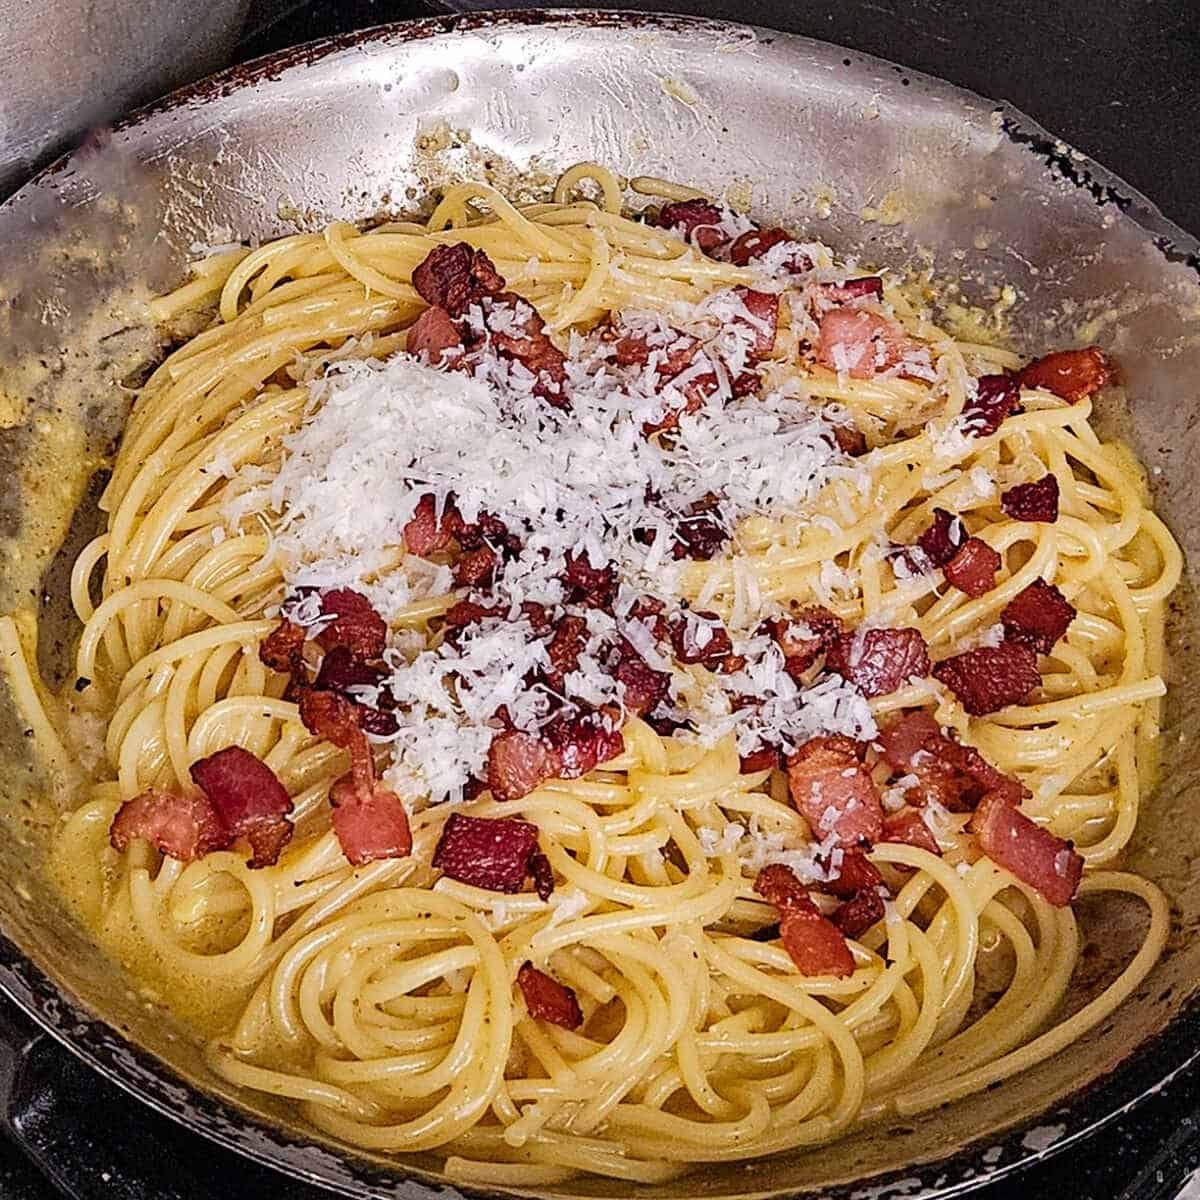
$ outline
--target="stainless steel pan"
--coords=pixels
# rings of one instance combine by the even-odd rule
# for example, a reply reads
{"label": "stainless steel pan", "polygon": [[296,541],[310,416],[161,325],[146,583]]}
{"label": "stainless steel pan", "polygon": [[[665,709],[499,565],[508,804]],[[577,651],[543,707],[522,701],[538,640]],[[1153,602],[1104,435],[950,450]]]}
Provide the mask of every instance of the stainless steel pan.
{"label": "stainless steel pan", "polygon": [[[1015,337],[1031,346],[1087,338],[1108,345],[1122,362],[1133,403],[1103,416],[1149,463],[1158,504],[1195,563],[1200,561],[1195,474],[1200,331],[1197,243],[1163,220],[1142,197],[1011,110],[898,68],[813,41],[727,24],[646,16],[546,12],[465,18],[386,28],[285,53],[196,86],[132,118],[108,147],[62,161],[0,210],[0,452],[11,481],[0,497],[0,611],[46,595],[41,656],[47,671],[61,673],[69,648],[63,565],[95,519],[87,491],[93,463],[120,429],[127,396],[116,384],[142,373],[162,348],[141,321],[140,301],[179,280],[193,243],[278,235],[295,227],[410,207],[449,176],[483,170],[504,183],[520,172],[548,175],[581,157],[602,160],[627,173],[659,173],[750,203],[757,217],[795,222],[847,252],[962,279],[965,299],[1009,305]],[[1162,742],[1163,786],[1145,814],[1131,864],[1161,882],[1177,905],[1178,929],[1165,960],[1121,1012],[1081,1043],[1018,1079],[909,1126],[896,1122],[813,1153],[709,1171],[647,1192],[664,1196],[785,1194],[832,1186],[834,1196],[951,1196],[1084,1136],[1200,1053],[1200,1009],[1191,1001],[1200,973],[1199,825],[1192,813],[1200,696],[1189,681],[1199,664],[1189,574],[1171,632],[1172,695]],[[252,1157],[351,1194],[416,1195],[437,1177],[428,1161],[393,1168],[307,1133],[283,1107],[232,1093],[205,1072],[193,1042],[163,1011],[145,1003],[65,918],[39,869],[52,819],[19,722],[0,704],[0,986],[61,1041],[131,1092],[203,1135]],[[1072,1000],[1080,1003],[1136,933],[1137,910],[1084,909],[1090,949]],[[560,1190],[575,1195],[622,1195],[624,1186],[587,1182]],[[865,1193],[850,1183],[875,1178]]]}

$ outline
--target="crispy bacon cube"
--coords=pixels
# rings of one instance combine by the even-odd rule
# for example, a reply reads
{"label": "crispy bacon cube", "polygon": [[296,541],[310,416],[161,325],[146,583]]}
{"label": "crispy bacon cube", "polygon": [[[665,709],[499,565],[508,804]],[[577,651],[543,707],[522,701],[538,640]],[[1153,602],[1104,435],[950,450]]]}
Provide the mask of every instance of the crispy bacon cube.
{"label": "crispy bacon cube", "polygon": [[412,839],[407,813],[401,800],[394,792],[377,785],[364,788],[361,781],[351,773],[336,781],[331,790],[332,825],[346,859],[355,866],[378,860],[405,857],[411,853]]}
{"label": "crispy bacon cube", "polygon": [[521,891],[531,868],[531,860],[538,851],[538,828],[531,823],[515,818],[477,818],[455,812],[447,818],[433,856],[432,865],[451,878],[482,889],[511,894]]}
{"label": "crispy bacon cube", "polygon": [[857,687],[868,697],[890,694],[910,680],[927,676],[931,668],[925,640],[918,630],[912,628],[860,630],[851,635],[843,635],[830,648],[826,657],[826,666]]}
{"label": "crispy bacon cube", "polygon": [[435,247],[412,273],[413,286],[428,304],[442,308],[452,317],[461,317],[470,303],[479,301],[485,296],[499,294],[506,284],[486,254],[463,242]]}
{"label": "crispy bacon cube", "polygon": [[792,236],[780,227],[752,230],[739,236],[731,245],[729,253],[730,262],[744,268],[780,243],[793,243],[793,252],[785,264],[785,269],[790,273],[802,273],[812,269],[812,261],[793,241]]}
{"label": "crispy bacon cube", "polygon": [[[566,378],[565,357],[545,331],[545,322],[533,306],[514,293],[503,292],[484,307],[484,318],[490,344],[502,356],[519,362],[536,377],[533,392],[556,408],[569,409],[569,402],[563,389]],[[513,320],[507,316],[509,311],[519,315],[519,333],[512,332]],[[502,323],[496,319],[500,309],[506,312],[506,318]]]}
{"label": "crispy bacon cube", "polygon": [[362,734],[360,723],[360,705],[334,691],[306,689],[300,694],[299,713],[302,722],[309,731],[343,749],[349,749]]}
{"label": "crispy bacon cube", "polygon": [[1057,521],[1059,510],[1059,485],[1056,476],[1051,472],[1036,481],[1017,485],[1001,494],[1001,508],[1012,519],[1019,521],[1050,523]]}
{"label": "crispy bacon cube", "polygon": [[918,783],[908,794],[920,803],[935,801],[951,811],[961,812],[973,809],[986,792],[998,793],[1017,803],[1029,793],[1020,781],[1005,774],[987,762],[975,748],[958,742],[944,734],[928,711],[919,710],[906,713],[880,732],[879,741],[885,761],[898,771],[916,776]]}
{"label": "crispy bacon cube", "polygon": [[836,306],[822,316],[815,350],[818,363],[832,371],[844,372],[853,378],[868,379],[899,365],[907,352],[918,347],[897,323],[873,311]]}
{"label": "crispy bacon cube", "polygon": [[947,581],[973,599],[985,594],[995,586],[995,576],[1001,565],[1001,556],[979,537],[970,537],[958,550],[950,561],[945,564],[944,573]]}
{"label": "crispy bacon cube", "polygon": [[559,716],[543,728],[541,736],[559,756],[558,778],[575,779],[583,776],[600,764],[618,756],[624,751],[624,742],[620,731],[602,713],[595,712],[571,717]]}
{"label": "crispy bacon cube", "polygon": [[436,498],[430,493],[420,498],[411,519],[406,523],[403,532],[404,545],[408,552],[419,557],[429,557],[433,554],[447,550],[463,527],[463,522],[452,501],[447,501],[439,516]]}
{"label": "crispy bacon cube", "polygon": [[864,890],[873,890],[883,885],[883,878],[879,871],[861,850],[845,850],[835,876],[823,885],[823,890],[842,899],[847,899]]}
{"label": "crispy bacon cube", "polygon": [[555,885],[553,870],[547,855],[539,852],[532,856],[529,863],[529,869],[534,885],[535,891],[541,900],[548,901],[553,893]]}
{"label": "crispy bacon cube", "polygon": [[868,445],[865,434],[856,426],[852,424],[835,424],[832,428],[832,434],[834,442],[841,453],[850,457],[857,457],[867,453]]}
{"label": "crispy bacon cube", "polygon": [[488,785],[496,799],[502,801],[518,799],[528,794],[548,780],[559,776],[563,766],[562,752],[537,735],[513,729],[499,733],[493,740],[489,749],[487,768]]}
{"label": "crispy bacon cube", "polygon": [[566,568],[562,578],[567,588],[569,601],[610,612],[619,581],[615,566],[611,562],[599,567],[593,566],[586,553],[577,554],[567,553],[566,558]]}
{"label": "crispy bacon cube", "polygon": [[529,1012],[532,1017],[569,1029],[577,1029],[583,1022],[583,1014],[574,991],[533,966],[532,962],[526,961],[518,971],[517,980]]}
{"label": "crispy bacon cube", "polygon": [[1070,403],[1075,403],[1094,394],[1110,382],[1114,374],[1113,362],[1099,347],[1093,346],[1088,348],[1055,352],[1034,360],[1019,372],[1020,385],[1026,388],[1046,390]]}
{"label": "crispy bacon cube", "polygon": [[885,917],[885,901],[878,891],[873,888],[861,891],[839,905],[832,915],[831,921],[846,938],[858,938],[872,926]]}
{"label": "crispy bacon cube", "polygon": [[625,638],[621,638],[618,644],[614,676],[623,688],[623,705],[631,715],[642,716],[651,712],[668,695],[671,678],[670,673],[653,669]]}
{"label": "crispy bacon cube", "polygon": [[1000,618],[1008,640],[1021,643],[1042,654],[1049,654],[1055,645],[1066,633],[1076,614],[1076,610],[1057,587],[1038,578],[1010,601],[1001,612]]}
{"label": "crispy bacon cube", "polygon": [[797,613],[794,620],[775,618],[769,619],[760,627],[760,631],[769,634],[779,646],[784,656],[786,671],[795,678],[799,678],[845,634],[845,628],[840,618],[822,606],[809,606]]}
{"label": "crispy bacon cube", "polygon": [[883,825],[882,842],[898,843],[910,845],[940,856],[941,850],[937,841],[921,814],[916,808],[907,806],[895,812],[885,815]]}
{"label": "crispy bacon cube", "polygon": [[430,365],[437,366],[454,358],[453,352],[463,347],[463,337],[457,325],[445,309],[434,304],[420,314],[406,332],[406,350],[414,356],[423,356]]}
{"label": "crispy bacon cube", "polygon": [[298,675],[302,673],[302,651],[307,638],[305,628],[284,618],[260,644],[259,656],[263,664],[276,671]]}
{"label": "crispy bacon cube", "polygon": [[580,655],[586,646],[588,636],[587,623],[582,617],[567,615],[560,619],[553,635],[546,644],[546,650],[550,663],[550,676],[561,689],[561,681],[565,675],[577,670]]}
{"label": "crispy bacon cube", "polygon": [[999,428],[1005,418],[1020,410],[1020,387],[1016,377],[1005,374],[988,374],[980,377],[976,382],[975,394],[968,397],[964,407],[963,416],[973,436],[984,437],[994,434]]}
{"label": "crispy bacon cube", "polygon": [[818,285],[818,295],[826,302],[839,305],[853,303],[860,300],[883,301],[883,279],[878,276],[867,276],[836,282],[826,282]]}
{"label": "crispy bacon cube", "polygon": [[659,211],[654,221],[659,227],[677,232],[686,239],[693,242],[706,255],[724,244],[727,238],[717,227],[723,219],[722,211],[709,201],[697,199],[667,203]]}
{"label": "crispy bacon cube", "polygon": [[955,694],[968,713],[975,716],[987,715],[1011,704],[1020,703],[1040,682],[1036,653],[1027,646],[1007,641],[996,647],[983,647],[956,655],[934,665],[933,674]]}
{"label": "crispy bacon cube", "polygon": [[740,286],[733,289],[754,321],[750,322],[736,316],[735,321],[743,325],[750,325],[755,334],[755,341],[750,351],[751,358],[762,358],[770,354],[774,346],[779,310],[779,298],[777,294],[763,292]]}
{"label": "crispy bacon cube", "polygon": [[669,626],[669,635],[677,660],[685,665],[700,664],[715,670],[732,651],[732,641],[718,615],[712,612],[700,611],[690,615],[682,615],[672,620]]}
{"label": "crispy bacon cube", "polygon": [[274,864],[293,833],[293,826],[286,816],[293,808],[292,800],[274,772],[254,754],[235,744],[195,762],[189,767],[193,781],[206,794],[230,839],[245,838],[250,844],[253,854],[248,867],[257,868]]}
{"label": "crispy bacon cube", "polygon": [[485,588],[493,578],[498,559],[496,552],[489,546],[483,545],[462,554],[452,568],[453,581],[457,587],[472,588]]}
{"label": "crispy bacon cube", "polygon": [[764,746],[749,754],[740,756],[740,774],[749,774],[764,770],[772,770],[778,768],[781,762],[780,751],[777,747]]}
{"label": "crispy bacon cube", "polygon": [[813,737],[788,758],[789,791],[794,804],[807,821],[816,839],[821,842],[831,833],[836,834],[838,842],[842,847],[852,847],[876,841],[882,828],[882,809],[878,792],[869,771],[859,760],[855,743],[844,736]]}
{"label": "crispy bacon cube", "polygon": [[763,868],[756,880],[755,890],[780,910],[780,939],[800,973],[808,976],[825,975],[845,977],[854,973],[854,961],[843,934],[821,914],[794,873],[783,864],[773,864]]}
{"label": "crispy bacon cube", "polygon": [[149,841],[163,854],[181,861],[192,861],[215,850],[227,848],[233,841],[210,799],[202,793],[183,795],[156,789],[151,789],[123,803],[117,811],[110,826],[110,843],[117,850],[124,851],[135,838]]}
{"label": "crispy bacon cube", "polygon": [[935,507],[933,522],[919,535],[917,544],[926,558],[935,567],[944,567],[958,552],[968,539],[965,527],[960,519],[946,510]]}
{"label": "crispy bacon cube", "polygon": [[316,639],[324,649],[329,650],[337,646],[345,646],[358,659],[371,659],[381,657],[386,644],[387,625],[363,594],[350,589],[334,589],[321,594],[322,617],[334,617],[333,621],[322,629]]}
{"label": "crispy bacon cube", "polygon": [[1060,838],[1038,825],[1003,797],[991,795],[985,797],[970,822],[970,829],[977,834],[981,849],[996,863],[1035,889],[1051,904],[1062,907],[1070,903],[1076,893],[1082,874],[1084,859],[1075,851],[1071,842]]}

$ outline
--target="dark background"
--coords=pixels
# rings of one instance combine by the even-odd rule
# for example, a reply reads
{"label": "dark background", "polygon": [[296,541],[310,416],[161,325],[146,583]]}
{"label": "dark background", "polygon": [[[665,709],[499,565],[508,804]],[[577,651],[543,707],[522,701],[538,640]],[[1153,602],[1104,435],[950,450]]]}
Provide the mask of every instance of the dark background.
{"label": "dark background", "polygon": [[[660,0],[638,4],[611,0],[602,7],[659,9],[747,21],[811,36],[901,63],[1012,104],[1049,130],[1119,174],[1186,230],[1200,235],[1200,174],[1194,157],[1200,118],[1200,0],[796,0],[772,3],[726,0]],[[320,1195],[212,1148],[138,1106],[57,1049],[42,1043],[19,1070],[16,1049],[31,1032],[19,1018],[0,1007],[0,1102],[18,1127],[24,1148],[0,1139],[0,1196],[5,1200],[44,1200],[61,1193],[88,1200],[254,1200],[283,1194],[290,1200],[315,1200]],[[1033,1172],[976,1196],[986,1200],[1200,1200],[1200,1085],[1200,1081],[1184,1075],[1084,1145],[1064,1151]],[[255,0],[238,53],[243,60],[300,42],[375,24],[461,8],[495,7],[475,0]]]}

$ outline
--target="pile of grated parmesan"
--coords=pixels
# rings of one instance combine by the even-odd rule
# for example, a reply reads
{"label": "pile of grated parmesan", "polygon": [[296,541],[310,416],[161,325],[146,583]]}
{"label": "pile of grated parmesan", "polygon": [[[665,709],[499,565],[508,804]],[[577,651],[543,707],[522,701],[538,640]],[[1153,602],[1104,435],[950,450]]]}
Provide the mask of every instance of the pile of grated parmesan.
{"label": "pile of grated parmesan", "polygon": [[[517,728],[535,730],[565,704],[621,706],[623,688],[599,666],[604,640],[624,636],[655,669],[673,671],[667,715],[708,744],[732,731],[744,752],[763,742],[788,748],[820,732],[838,732],[862,739],[876,733],[869,708],[859,691],[834,676],[804,690],[785,672],[783,656],[771,638],[754,633],[765,612],[760,602],[740,604],[733,647],[747,662],[730,676],[682,670],[630,610],[638,597],[654,597],[678,614],[677,524],[695,505],[707,503],[727,531],[751,515],[797,516],[828,481],[841,476],[861,485],[864,469],[837,451],[831,426],[798,391],[782,390],[733,400],[728,381],[746,366],[755,320],[735,293],[726,290],[670,315],[622,312],[619,323],[644,338],[651,352],[645,366],[618,365],[611,338],[571,333],[566,364],[569,412],[550,407],[534,393],[535,377],[519,363],[484,349],[471,372],[438,370],[410,355],[336,361],[309,384],[310,402],[300,428],[285,440],[283,465],[269,482],[250,468],[226,517],[232,523],[253,511],[269,515],[275,556],[290,588],[356,588],[393,625],[409,604],[453,590],[450,569],[405,553],[403,531],[423,495],[454,504],[467,522],[486,511],[521,539],[520,553],[501,565],[485,600],[504,614],[469,626],[455,644],[415,645],[411,633],[395,636],[384,658],[400,721],[386,781],[410,798],[457,799],[482,772],[501,705]],[[567,612],[586,618],[588,642],[560,697],[527,685],[531,675],[548,667],[544,645],[520,610],[527,601],[544,605],[556,621]],[[620,586],[612,613],[567,605],[561,578],[568,554],[619,569]],[[667,438],[646,438],[642,425],[682,406],[681,387],[699,370],[717,375],[718,389]],[[656,372],[682,331],[702,344],[695,366],[664,385]],[[311,627],[319,612],[293,600],[285,615]],[[734,711],[733,698],[759,702],[747,711]],[[518,301],[511,316],[515,329],[523,317]],[[489,313],[492,329],[506,317]]]}

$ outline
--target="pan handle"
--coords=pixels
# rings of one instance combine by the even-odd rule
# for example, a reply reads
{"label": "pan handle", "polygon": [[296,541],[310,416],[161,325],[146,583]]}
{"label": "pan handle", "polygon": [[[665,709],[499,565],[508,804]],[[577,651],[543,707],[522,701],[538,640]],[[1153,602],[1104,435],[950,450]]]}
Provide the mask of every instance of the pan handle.
{"label": "pan handle", "polygon": [[[188,1160],[193,1154],[193,1141],[152,1111],[140,1105],[73,1056],[6,1001],[0,1003],[0,1126],[62,1195],[72,1200],[218,1200],[218,1194]],[[262,1172],[278,1195],[281,1177]],[[245,1163],[247,1174],[257,1169]],[[212,1147],[206,1151],[211,1166]]]}

